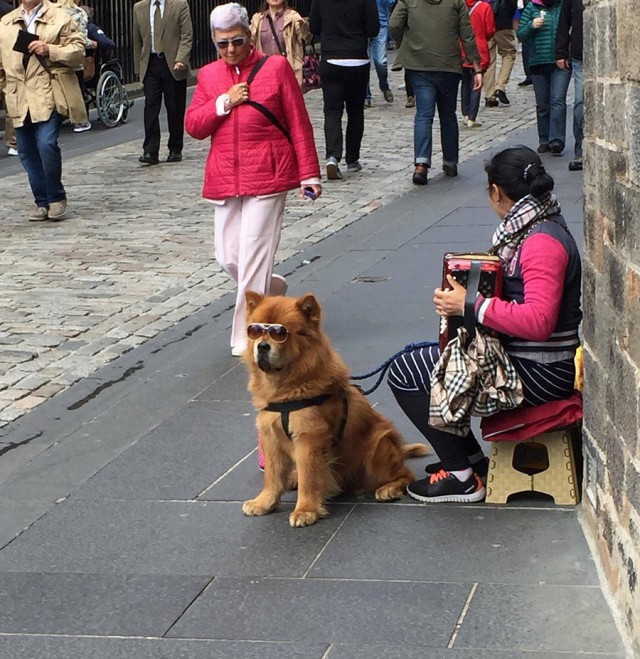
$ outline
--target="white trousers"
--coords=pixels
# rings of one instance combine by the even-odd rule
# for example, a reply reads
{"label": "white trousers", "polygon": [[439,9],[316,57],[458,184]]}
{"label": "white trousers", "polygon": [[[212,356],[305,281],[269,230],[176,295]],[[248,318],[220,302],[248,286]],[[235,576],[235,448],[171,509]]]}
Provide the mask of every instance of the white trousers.
{"label": "white trousers", "polygon": [[223,203],[216,203],[214,222],[215,228],[215,257],[219,264],[237,283],[238,287],[231,336],[231,346],[241,348],[247,345],[245,298],[246,291],[251,290],[264,294],[270,293],[273,266],[276,252],[279,243],[287,192],[259,197],[251,196],[237,197],[225,199]]}

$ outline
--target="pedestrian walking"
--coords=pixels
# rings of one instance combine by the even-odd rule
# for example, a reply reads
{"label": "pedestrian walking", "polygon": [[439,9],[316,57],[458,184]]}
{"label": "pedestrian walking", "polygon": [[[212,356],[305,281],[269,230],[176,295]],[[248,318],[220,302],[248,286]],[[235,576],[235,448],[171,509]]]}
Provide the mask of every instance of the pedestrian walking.
{"label": "pedestrian walking", "polygon": [[[485,107],[496,107],[500,105],[509,106],[510,102],[506,94],[506,90],[515,62],[517,53],[515,32],[513,28],[513,21],[517,8],[517,0],[493,0],[492,6],[494,14],[496,31],[493,38],[489,43],[491,60],[484,79]],[[499,71],[497,71],[497,61],[499,57],[501,61]]]}
{"label": "pedestrian walking", "polygon": [[[388,75],[387,43],[388,39],[388,23],[390,14],[393,8],[394,2],[389,0],[376,0],[377,4],[380,29],[378,35],[369,40],[369,53],[374,65],[379,84],[379,88],[383,95],[384,100],[388,103],[392,103],[395,100],[389,84]],[[368,84],[365,100],[365,107],[371,107],[372,99],[371,86]]]}
{"label": "pedestrian walking", "polygon": [[287,0],[266,0],[258,12],[252,16],[250,28],[253,42],[258,50],[268,55],[274,55],[278,54],[286,57],[295,72],[298,82],[301,87],[303,79],[302,68],[305,51],[305,46],[311,44],[311,35],[308,18],[304,18],[296,11],[288,6]]}
{"label": "pedestrian walking", "polygon": [[[490,64],[490,55],[489,42],[495,34],[495,25],[494,14],[489,4],[481,0],[466,0],[469,11],[469,15],[480,57],[482,71],[486,72]],[[481,89],[474,89],[474,82],[475,72],[472,64],[465,61],[463,65],[461,92],[461,110],[463,117],[463,124],[470,128],[479,128],[482,124],[476,121],[481,101]],[[465,55],[463,50],[463,60]]]}
{"label": "pedestrian walking", "polygon": [[[12,121],[5,109],[5,131],[4,138],[7,149],[8,156],[18,156],[17,143]],[[14,10],[14,6],[6,0],[0,0],[0,18],[6,14]],[[2,94],[0,94],[0,107],[5,107]]]}
{"label": "pedestrian walking", "polygon": [[[501,298],[478,295],[475,301],[475,320],[480,326],[498,333],[500,342],[521,382],[524,399],[521,405],[527,408],[573,395],[575,375],[574,355],[580,344],[578,330],[581,319],[581,263],[578,248],[568,229],[553,191],[554,181],[546,172],[537,154],[529,147],[512,147],[497,153],[486,166],[489,203],[500,220],[492,241],[505,273]],[[402,410],[433,447],[441,461],[427,467],[427,477],[408,485],[407,492],[412,498],[428,503],[481,501],[486,490],[479,478],[487,474],[487,462],[466,418],[455,431],[450,427],[436,428],[430,425],[431,376],[440,358],[440,347],[433,346],[414,350],[397,358],[390,366],[388,384]],[[436,288],[433,303],[440,317],[465,315],[466,289],[449,275],[447,290]],[[448,374],[453,381],[457,373],[452,369]]]}
{"label": "pedestrian walking", "polygon": [[287,289],[286,279],[273,273],[274,260],[280,237],[287,191],[299,188],[301,197],[305,194],[314,198],[321,194],[320,173],[312,128],[301,89],[291,66],[280,56],[267,57],[252,45],[247,9],[235,2],[215,7],[211,14],[211,32],[220,59],[200,69],[196,90],[186,114],[186,130],[194,139],[211,139],[204,177],[203,196],[215,205],[215,252],[218,263],[238,284],[231,336],[231,351],[234,356],[240,356],[247,347],[245,292],[251,290],[264,294],[283,295]]}
{"label": "pedestrian walking", "polygon": [[[526,77],[518,83],[518,87],[528,87],[533,84],[530,77],[529,60],[529,44],[521,41],[521,56],[523,68]],[[530,0],[517,0],[517,11],[514,17],[514,30],[517,32],[521,15],[524,8],[529,1]]]}
{"label": "pedestrian walking", "polygon": [[326,171],[328,180],[342,180],[343,176],[339,166],[343,153],[342,115],[346,108],[347,122],[345,140],[345,156],[348,173],[361,171],[360,154],[361,143],[364,132],[364,106],[370,71],[370,64],[367,49],[369,39],[378,35],[380,28],[376,0],[313,0],[310,15],[310,27],[313,34],[320,38],[322,53],[320,71],[322,84],[326,157]]}
{"label": "pedestrian walking", "polygon": [[66,192],[62,182],[62,162],[58,139],[63,117],[73,115],[77,108],[70,107],[69,99],[79,87],[74,71],[84,60],[84,39],[71,18],[60,8],[46,0],[22,0],[20,7],[0,18],[0,92],[4,91],[7,111],[15,127],[20,160],[27,174],[37,208],[28,217],[29,221],[60,220],[65,217],[67,202]]}
{"label": "pedestrian walking", "polygon": [[574,157],[570,162],[568,167],[570,171],[578,171],[583,169],[582,153],[584,107],[583,66],[583,17],[584,7],[583,0],[565,0],[560,15],[556,37],[556,65],[561,69],[570,69],[574,82],[573,130],[574,140]]}
{"label": "pedestrian walking", "polygon": [[145,101],[144,116],[145,137],[139,162],[146,165],[155,165],[159,163],[160,133],[159,115],[163,100],[166,109],[169,133],[167,162],[173,163],[182,161],[187,82],[192,45],[192,23],[188,0],[141,0],[133,6],[133,27],[134,69],[143,84]]}
{"label": "pedestrian walking", "polygon": [[520,19],[517,35],[520,40],[530,44],[530,56],[529,63],[536,101],[536,113],[539,144],[538,153],[551,153],[557,156],[561,155],[565,147],[566,133],[566,97],[571,75],[569,68],[559,68],[556,64],[556,36],[563,0],[531,0],[524,10]]}
{"label": "pedestrian walking", "polygon": [[390,30],[398,46],[396,65],[404,68],[409,74],[413,87],[416,105],[414,124],[414,159],[415,169],[412,179],[415,185],[425,185],[428,181],[428,171],[432,164],[432,126],[436,108],[439,114],[443,157],[443,170],[447,176],[455,177],[458,173],[459,141],[459,130],[456,112],[459,87],[462,75],[461,43],[468,63],[473,64],[474,76],[473,90],[480,90],[482,86],[482,72],[481,63],[465,0],[443,0],[435,2],[404,0],[399,0],[390,19]]}

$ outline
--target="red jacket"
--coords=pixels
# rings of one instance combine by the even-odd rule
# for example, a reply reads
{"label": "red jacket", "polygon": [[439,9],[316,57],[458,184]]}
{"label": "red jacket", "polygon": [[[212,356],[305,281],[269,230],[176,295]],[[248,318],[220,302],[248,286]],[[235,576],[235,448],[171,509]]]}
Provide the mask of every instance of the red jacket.
{"label": "red jacket", "polygon": [[282,192],[299,187],[301,180],[321,176],[311,124],[301,91],[292,68],[284,56],[270,56],[250,84],[249,98],[266,106],[289,131],[293,143],[288,141],[281,131],[257,109],[245,104],[233,108],[227,116],[217,116],[215,104],[218,97],[226,93],[232,85],[247,79],[253,67],[263,54],[255,49],[237,68],[218,60],[202,68],[199,73],[197,87],[186,115],[186,130],[192,137],[199,139],[212,138],[205,169],[203,196],[210,199],[222,199],[235,196],[252,196]]}
{"label": "red jacket", "polygon": [[[465,0],[470,12],[470,21],[475,35],[477,47],[481,58],[481,66],[483,71],[487,70],[490,64],[490,53],[488,42],[494,36],[496,29],[493,9],[489,3],[482,0]],[[472,67],[473,65],[465,61],[465,53],[461,46],[464,67]]]}

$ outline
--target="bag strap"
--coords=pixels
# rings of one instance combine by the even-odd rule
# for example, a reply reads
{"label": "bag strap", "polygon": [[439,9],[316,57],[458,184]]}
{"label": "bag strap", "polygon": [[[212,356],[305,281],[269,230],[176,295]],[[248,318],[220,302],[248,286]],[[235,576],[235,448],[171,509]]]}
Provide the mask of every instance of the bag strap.
{"label": "bag strap", "polygon": [[464,326],[467,331],[468,342],[475,338],[476,328],[475,302],[479,288],[481,271],[481,262],[474,259],[471,263],[468,276],[463,318]]}
{"label": "bag strap", "polygon": [[282,56],[286,56],[286,51],[284,47],[279,40],[276,32],[274,23],[272,19],[268,10],[267,9],[266,16],[269,23],[275,42],[279,52]]}
{"label": "bag strap", "polygon": [[[289,132],[268,108],[256,101],[248,100],[244,102],[254,108],[262,114],[283,133],[289,143],[292,144],[292,139]],[[262,56],[254,66],[247,79],[247,84],[251,83],[259,71],[266,62],[269,56]]]}

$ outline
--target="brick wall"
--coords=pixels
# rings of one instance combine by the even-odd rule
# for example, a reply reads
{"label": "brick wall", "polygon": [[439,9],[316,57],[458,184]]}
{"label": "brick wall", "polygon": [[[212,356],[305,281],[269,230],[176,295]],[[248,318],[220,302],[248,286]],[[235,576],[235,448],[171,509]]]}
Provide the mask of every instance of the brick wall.
{"label": "brick wall", "polygon": [[584,510],[588,531],[595,541],[597,555],[636,651],[640,655],[640,497],[640,91],[640,2],[636,0],[585,0],[585,246],[584,272],[585,410],[584,432],[586,467]]}

